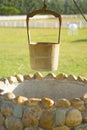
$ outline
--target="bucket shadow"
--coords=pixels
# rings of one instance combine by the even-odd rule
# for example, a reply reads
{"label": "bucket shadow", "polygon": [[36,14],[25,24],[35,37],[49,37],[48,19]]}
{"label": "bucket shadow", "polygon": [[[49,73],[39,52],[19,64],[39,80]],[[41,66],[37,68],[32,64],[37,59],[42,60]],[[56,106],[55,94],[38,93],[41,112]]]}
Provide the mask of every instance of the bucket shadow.
{"label": "bucket shadow", "polygon": [[87,43],[87,39],[80,39],[78,40],[72,41],[72,43],[78,43],[83,42]]}

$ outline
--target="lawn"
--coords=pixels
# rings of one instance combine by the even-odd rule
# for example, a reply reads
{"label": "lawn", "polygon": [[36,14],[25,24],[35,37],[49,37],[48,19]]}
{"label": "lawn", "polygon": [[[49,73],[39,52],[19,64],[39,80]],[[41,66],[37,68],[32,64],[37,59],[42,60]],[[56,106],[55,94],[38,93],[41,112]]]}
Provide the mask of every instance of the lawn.
{"label": "lawn", "polygon": [[[27,38],[26,29],[24,28],[0,28],[0,77],[7,77],[11,75],[22,74],[33,74],[37,71],[31,70],[29,60],[29,53],[28,49]],[[68,35],[68,31],[66,28],[62,28],[61,37],[60,51],[59,60],[59,66],[57,71],[53,71],[53,73],[58,74],[62,72],[65,73],[69,74],[73,74],[77,76],[80,75],[86,77],[87,77],[87,29],[83,28],[78,30],[78,35]],[[52,29],[52,28],[50,29],[31,29],[31,40],[34,41],[49,41],[53,42],[57,41],[57,29]],[[46,75],[49,72],[42,72],[42,74]]]}

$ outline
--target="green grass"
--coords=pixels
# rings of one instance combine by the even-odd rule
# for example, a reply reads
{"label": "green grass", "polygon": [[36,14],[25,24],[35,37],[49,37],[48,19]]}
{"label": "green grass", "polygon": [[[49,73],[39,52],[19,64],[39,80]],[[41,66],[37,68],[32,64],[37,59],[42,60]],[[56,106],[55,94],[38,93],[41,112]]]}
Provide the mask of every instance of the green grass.
{"label": "green grass", "polygon": [[[31,70],[29,60],[29,54],[28,49],[27,38],[26,29],[24,28],[0,28],[0,77],[7,77],[11,75],[22,74],[27,74],[32,73],[33,75],[36,71]],[[69,74],[73,74],[77,76],[80,75],[86,77],[87,77],[87,29],[83,28],[78,30],[78,35],[74,35],[70,36],[69,37],[67,29],[62,28],[61,37],[60,51],[59,62],[59,66],[57,71],[53,71],[53,73],[57,74],[62,72],[65,73]],[[31,29],[31,40],[34,41],[49,41],[53,42],[57,41],[57,29]],[[42,72],[42,74],[46,75],[49,72]]]}

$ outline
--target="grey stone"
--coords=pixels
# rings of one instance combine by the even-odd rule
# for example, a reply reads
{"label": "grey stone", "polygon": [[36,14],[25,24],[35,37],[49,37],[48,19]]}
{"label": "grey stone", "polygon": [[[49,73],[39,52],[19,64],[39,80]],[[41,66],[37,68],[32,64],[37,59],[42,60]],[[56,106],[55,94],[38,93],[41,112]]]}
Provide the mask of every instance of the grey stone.
{"label": "grey stone", "polygon": [[82,112],[82,117],[84,122],[87,123],[87,111],[83,111],[85,112]]}
{"label": "grey stone", "polygon": [[3,126],[0,126],[0,130],[6,130],[8,129]]}
{"label": "grey stone", "polygon": [[0,98],[0,109],[1,107],[3,103],[3,102]]}
{"label": "grey stone", "polygon": [[19,119],[15,117],[9,116],[11,117],[7,117],[5,121],[5,124],[8,130],[23,130],[23,125],[21,119]]}
{"label": "grey stone", "polygon": [[39,128],[37,127],[26,127],[28,128],[24,128],[24,130],[39,130]]}
{"label": "grey stone", "polygon": [[12,115],[13,109],[13,104],[10,102],[3,101],[3,104],[1,106],[1,112],[4,116],[8,116]]}
{"label": "grey stone", "polygon": [[14,105],[13,116],[20,118],[22,118],[23,109],[22,105]]}
{"label": "grey stone", "polygon": [[2,114],[1,112],[0,115],[0,126],[4,124],[5,119],[3,115]]}
{"label": "grey stone", "polygon": [[82,124],[75,127],[74,130],[87,130],[87,124],[85,123],[86,124]]}
{"label": "grey stone", "polygon": [[65,124],[65,117],[67,110],[68,109],[57,109],[56,112],[56,125],[61,126]]}

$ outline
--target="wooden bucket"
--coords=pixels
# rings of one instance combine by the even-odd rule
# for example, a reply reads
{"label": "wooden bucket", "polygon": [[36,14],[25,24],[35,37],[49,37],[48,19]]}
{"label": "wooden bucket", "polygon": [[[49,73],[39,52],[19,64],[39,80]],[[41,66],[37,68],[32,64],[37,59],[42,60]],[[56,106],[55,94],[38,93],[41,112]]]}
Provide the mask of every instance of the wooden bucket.
{"label": "wooden bucket", "polygon": [[[58,66],[59,52],[60,39],[61,23],[61,18],[60,14],[53,12],[55,11],[40,9],[42,10],[37,10],[34,12],[28,14],[27,17],[26,21],[27,23],[27,32],[28,38],[29,48],[30,58],[30,62],[31,68],[35,70],[39,70],[48,71],[57,70]],[[42,42],[30,42],[29,27],[29,18],[32,17],[37,14],[42,14],[40,13],[45,14],[50,14],[56,16],[54,17],[58,17],[59,21],[59,32],[58,43]]]}

